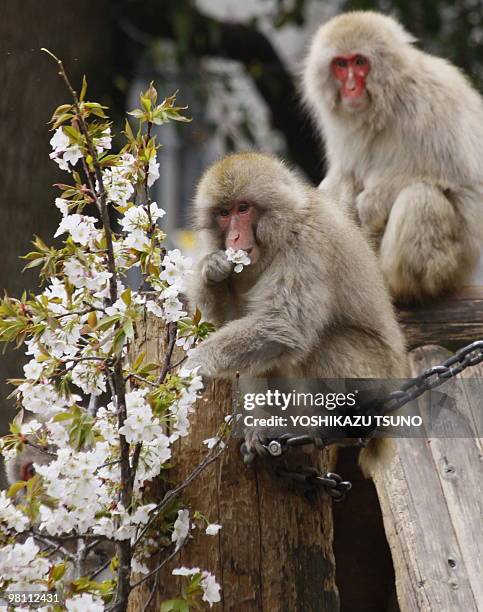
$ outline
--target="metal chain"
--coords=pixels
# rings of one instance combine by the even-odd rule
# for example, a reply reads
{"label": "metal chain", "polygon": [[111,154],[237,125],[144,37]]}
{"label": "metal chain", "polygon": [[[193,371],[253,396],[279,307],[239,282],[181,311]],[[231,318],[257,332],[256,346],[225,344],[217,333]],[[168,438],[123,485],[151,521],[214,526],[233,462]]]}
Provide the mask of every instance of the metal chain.
{"label": "metal chain", "polygon": [[[427,392],[443,384],[448,380],[458,375],[465,369],[479,364],[483,362],[483,340],[478,340],[461,349],[440,364],[427,369],[420,375],[404,383],[401,388],[388,394],[379,405],[384,414],[393,412]],[[283,467],[275,470],[279,476],[302,488],[309,494],[322,487],[335,501],[342,501],[352,486],[349,481],[345,481],[337,474],[330,472],[324,475],[320,474],[315,468],[305,467],[293,472]],[[285,434],[279,438],[269,441],[265,446],[268,455],[277,459],[292,447],[313,444],[313,439],[310,435],[294,436]],[[246,449],[242,443],[241,452],[245,455]],[[363,440],[358,440],[360,446],[365,444]]]}
{"label": "metal chain", "polygon": [[392,392],[383,400],[382,405],[385,414],[395,411],[411,401],[419,397],[424,393],[437,387],[443,384],[448,380],[458,375],[465,369],[479,364],[483,362],[483,340],[478,340],[459,350],[453,355],[440,364],[427,369],[419,376],[406,382],[399,390]]}
{"label": "metal chain", "polygon": [[306,495],[310,496],[316,493],[318,489],[324,490],[336,503],[344,500],[348,491],[352,488],[351,482],[343,480],[341,476],[332,472],[328,472],[322,476],[315,467],[305,466],[294,470],[280,467],[275,470],[276,474],[285,480],[289,481],[297,487],[302,489]]}

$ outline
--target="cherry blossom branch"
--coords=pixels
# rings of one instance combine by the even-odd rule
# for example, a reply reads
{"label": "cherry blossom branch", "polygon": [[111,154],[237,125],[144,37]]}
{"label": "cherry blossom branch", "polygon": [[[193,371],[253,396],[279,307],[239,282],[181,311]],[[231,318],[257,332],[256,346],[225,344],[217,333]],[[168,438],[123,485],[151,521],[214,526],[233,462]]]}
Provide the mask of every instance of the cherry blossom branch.
{"label": "cherry blossom branch", "polygon": [[[80,131],[84,137],[88,153],[92,160],[92,165],[97,183],[98,190],[91,188],[100,212],[102,225],[105,233],[107,252],[107,266],[110,273],[109,283],[110,305],[114,304],[117,299],[117,271],[115,263],[112,232],[107,205],[106,192],[103,181],[102,173],[95,146],[89,134],[87,126],[81,112],[79,99],[77,93],[72,86],[64,68],[62,61],[46,49],[42,49],[47,53],[57,62],[60,75],[71,95]],[[130,540],[124,540],[117,543],[119,562],[117,589],[114,608],[120,612],[126,611],[130,588],[129,582],[130,576],[130,567],[132,554]],[[123,505],[127,510],[131,507],[133,484],[129,462],[130,446],[123,434],[119,435],[120,445],[121,467],[121,490],[120,497]],[[118,420],[118,430],[122,427],[127,417],[127,413],[121,355],[116,360],[113,379]],[[86,175],[90,181],[90,172]],[[83,163],[87,164],[83,155]]]}
{"label": "cherry blossom branch", "polygon": [[57,454],[53,452],[51,452],[34,443],[27,439],[25,439],[24,444],[31,447],[35,449],[39,452],[54,458],[57,459]]}
{"label": "cherry blossom branch", "polygon": [[[117,300],[117,272],[115,264],[112,233],[107,205],[106,193],[103,181],[102,173],[98,158],[96,149],[88,132],[87,126],[80,110],[80,102],[77,93],[70,82],[63,65],[63,62],[47,49],[43,48],[42,50],[51,56],[57,63],[59,70],[59,75],[64,82],[74,102],[74,106],[80,130],[85,139],[88,152],[92,160],[92,164],[98,187],[98,191],[91,186],[91,190],[100,211],[102,224],[105,230],[108,261],[108,269],[112,276],[109,278],[110,296],[111,304]],[[82,158],[85,164],[84,155]]]}
{"label": "cherry blossom branch", "polygon": [[177,336],[177,327],[176,323],[169,322],[167,331],[168,335],[168,345],[163,366],[157,381],[157,385],[163,384],[166,377],[170,369],[170,365],[174,349]]}

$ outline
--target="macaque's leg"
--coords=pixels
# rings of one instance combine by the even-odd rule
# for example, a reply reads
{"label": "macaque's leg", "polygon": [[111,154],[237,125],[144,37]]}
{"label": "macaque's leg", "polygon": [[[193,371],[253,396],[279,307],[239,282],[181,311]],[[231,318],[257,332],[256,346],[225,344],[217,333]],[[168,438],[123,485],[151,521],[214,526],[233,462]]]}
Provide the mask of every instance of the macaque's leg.
{"label": "macaque's leg", "polygon": [[387,284],[396,301],[405,301],[420,300],[426,297],[433,297],[455,289],[471,271],[477,256],[476,250],[468,240],[468,230],[463,219],[451,202],[439,188],[425,183],[417,183],[403,189],[399,194],[391,210],[380,248],[380,264]]}

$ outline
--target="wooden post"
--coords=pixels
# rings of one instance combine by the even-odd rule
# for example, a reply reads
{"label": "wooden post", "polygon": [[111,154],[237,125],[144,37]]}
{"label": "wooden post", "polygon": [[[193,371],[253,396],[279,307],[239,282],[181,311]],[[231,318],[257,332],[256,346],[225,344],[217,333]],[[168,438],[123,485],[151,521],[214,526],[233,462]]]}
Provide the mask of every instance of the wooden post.
{"label": "wooden post", "polygon": [[[181,566],[205,569],[214,573],[222,589],[222,602],[213,609],[237,612],[335,612],[339,610],[338,595],[335,583],[335,568],[332,550],[332,517],[331,502],[323,493],[311,503],[298,491],[294,492],[286,483],[269,474],[261,461],[250,467],[244,466],[239,450],[240,440],[232,439],[221,458],[206,469],[201,476],[183,494],[183,502],[193,511],[198,510],[212,522],[221,524],[222,528],[217,536],[208,536],[202,531],[193,531],[193,538],[161,572],[156,596],[148,610],[158,610],[162,600],[179,596],[181,580],[171,575],[172,569]],[[191,418],[191,434],[177,443],[174,452],[175,467],[169,472],[174,482],[180,482],[197,466],[206,451],[203,440],[214,436],[224,417],[232,412],[232,396],[229,382],[214,381],[209,386]],[[143,338],[150,359],[162,360],[164,333],[149,319]],[[308,454],[302,452],[290,459],[300,465],[314,465],[317,457],[319,469],[326,471],[330,468],[331,459],[327,453]],[[148,582],[131,593],[130,612],[143,610],[152,582]]]}
{"label": "wooden post", "polygon": [[[392,552],[400,612],[475,612],[483,610],[483,582],[481,578],[483,563],[483,541],[481,527],[483,513],[481,475],[482,442],[477,427],[473,438],[459,437],[403,439],[394,440],[395,456],[390,466],[380,465],[374,479],[383,514],[386,535]],[[466,288],[461,294],[432,305],[415,307],[402,312],[401,317],[410,346],[437,341],[455,349],[474,340],[483,339],[483,292],[481,287]],[[467,423],[476,423],[475,416],[481,413],[481,395],[465,388],[465,393],[459,396],[452,422],[447,425],[456,431],[463,431],[460,419]],[[410,353],[411,375],[416,376],[427,368],[446,359],[450,353],[440,346],[430,345],[417,348]],[[483,379],[483,365],[464,372],[461,377]]]}
{"label": "wooden post", "polygon": [[404,308],[399,311],[399,318],[404,330],[409,349],[428,344],[437,344],[453,350],[478,339],[483,339],[483,286],[467,286],[461,291],[454,295],[436,302]]}

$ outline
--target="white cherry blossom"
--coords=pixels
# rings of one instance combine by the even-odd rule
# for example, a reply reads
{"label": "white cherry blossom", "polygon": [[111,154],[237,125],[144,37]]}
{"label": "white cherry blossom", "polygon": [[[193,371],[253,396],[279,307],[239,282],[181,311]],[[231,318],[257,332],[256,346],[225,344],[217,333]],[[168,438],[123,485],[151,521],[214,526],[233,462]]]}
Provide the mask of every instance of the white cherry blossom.
{"label": "white cherry blossom", "polygon": [[246,251],[242,250],[236,250],[232,248],[228,248],[225,252],[228,261],[233,262],[235,265],[234,269],[235,273],[240,273],[243,269],[243,267],[249,265],[251,261]]}

